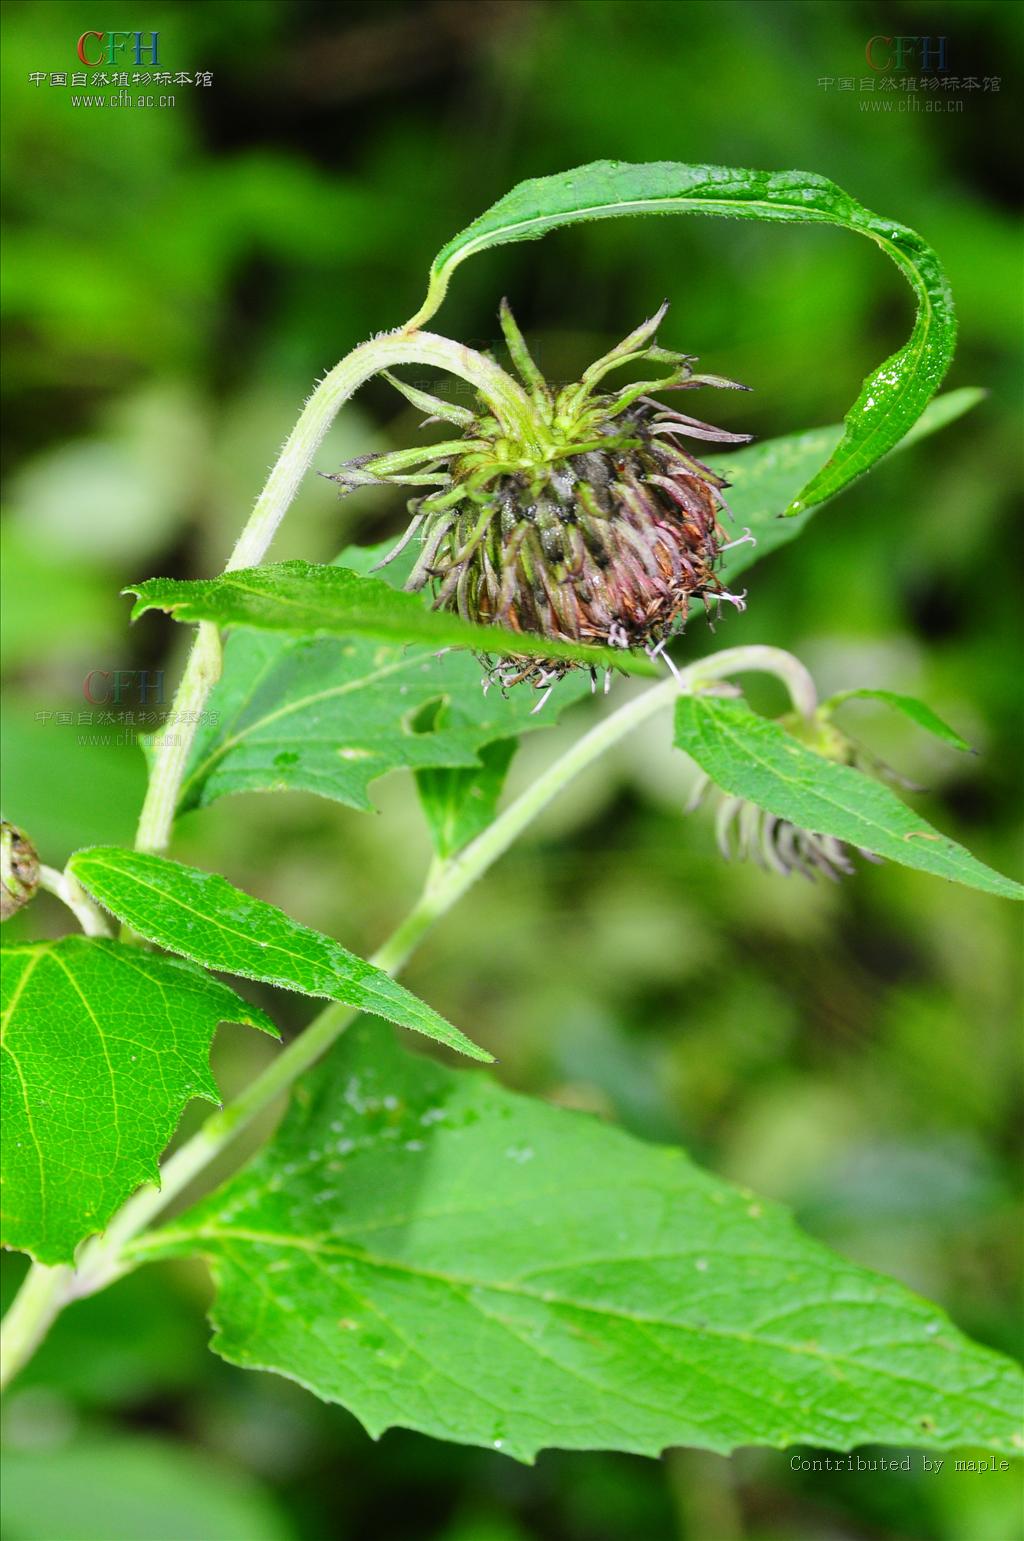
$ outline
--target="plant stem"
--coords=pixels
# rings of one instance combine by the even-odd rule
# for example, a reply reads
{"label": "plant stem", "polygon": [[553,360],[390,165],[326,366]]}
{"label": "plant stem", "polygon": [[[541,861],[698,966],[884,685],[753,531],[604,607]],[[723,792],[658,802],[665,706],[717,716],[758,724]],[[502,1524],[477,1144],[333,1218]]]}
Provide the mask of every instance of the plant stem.
{"label": "plant stem", "polygon": [[[244,1127],[326,1051],[356,1014],[333,1003],[233,1102],[212,1116],[163,1166],[160,1187],[145,1186],[122,1207],[103,1235],[85,1244],[76,1269],[33,1264],[4,1322],[5,1382],[27,1362],[65,1304],[106,1287],[130,1267],[123,1250],[204,1169]],[[558,792],[605,751],[681,692],[743,670],[768,670],[785,679],[796,709],[809,716],[817,703],[812,682],[798,661],[774,648],[752,647],[725,650],[652,688],[591,729],[459,855],[432,868],[421,899],[371,961],[389,973],[396,973],[425,933],[497,859]],[[368,377],[398,363],[419,363],[448,371],[474,385],[509,435],[529,440],[534,413],[522,388],[492,361],[453,340],[407,328],[358,346],[317,384],[276,463],[226,566],[227,572],[260,564],[317,450],[341,406]],[[216,627],[202,623],[173,703],[175,732],[157,743],[136,839],[136,849],[161,853],[168,845],[182,780],[199,720],[221,670],[221,643]],[[108,935],[105,922],[69,877],[44,869],[44,883],[71,907],[88,935]]]}
{"label": "plant stem", "polygon": [[87,937],[109,937],[111,933],[106,918],[72,875],[41,864],[39,871],[39,886],[59,899],[72,911]]}
{"label": "plant stem", "polygon": [[173,823],[179,789],[199,720],[209,694],[219,678],[221,665],[221,646],[217,629],[212,623],[201,623],[176,694],[171,715],[173,730],[164,734],[162,741],[155,748],[146,795],[136,834],[136,850],[158,853],[167,847]]}
{"label": "plant stem", "polygon": [[[771,647],[749,646],[721,651],[660,682],[597,723],[558,760],[546,769],[479,837],[449,861],[434,865],[419,901],[370,961],[391,975],[398,973],[421,939],[513,843],[546,806],[583,771],[681,693],[696,691],[715,681],[742,672],[771,672],[783,680],[798,711],[814,710],[814,687],[806,671],[793,656]],[[85,1245],[73,1276],[62,1285],[63,1293],[35,1341],[39,1340],[62,1305],[103,1289],[133,1267],[140,1258],[125,1252],[135,1237],[194,1180],[257,1115],[261,1113],[334,1043],[358,1013],[333,1002],[232,1102],[206,1120],[202,1128],[170,1157],[161,1170],[161,1185],[142,1188],[120,1210],[103,1234]],[[41,1288],[33,1281],[34,1267],[23,1288]],[[18,1359],[19,1364],[30,1356],[31,1348]]]}
{"label": "plant stem", "polygon": [[[333,1002],[231,1103],[208,1118],[200,1130],[169,1159],[161,1171],[160,1187],[142,1188],[114,1218],[103,1237],[94,1240],[83,1250],[76,1276],[76,1293],[84,1296],[104,1287],[132,1265],[123,1259],[123,1248],[250,1122],[332,1045],[358,1013]],[[392,935],[369,961],[391,974],[397,973],[423,936],[514,841],[545,806],[587,766],[675,697],[681,686],[670,677],[599,722],[521,794],[478,838],[450,861],[433,870],[420,899]]]}
{"label": "plant stem", "polygon": [[[481,393],[505,430],[518,438],[528,434],[532,416],[530,404],[521,387],[495,363],[474,350],[437,334],[388,334],[361,344],[324,377],[311,394],[265,485],[226,565],[226,571],[260,565],[323,439],[342,405],[369,377],[395,365],[415,363],[438,368],[467,381]],[[202,710],[220,674],[221,654],[218,633],[210,623],[202,623],[173,704],[174,730],[157,745],[136,839],[136,849],[158,853],[168,848],[179,791]]]}
{"label": "plant stem", "polygon": [[0,1388],[4,1388],[30,1359],[47,1333],[55,1318],[69,1301],[68,1290],[74,1271],[68,1266],[48,1267],[33,1263],[4,1319],[3,1326],[3,1347],[0,1356]]}
{"label": "plant stem", "polygon": [[[286,1086],[330,1044],[354,1014],[333,1005],[325,1010],[236,1102],[216,1115],[165,1164],[161,1188],[145,1187],[121,1208],[104,1235],[85,1245],[78,1268],[48,1268],[34,1262],[4,1321],[5,1381],[14,1375],[31,1356],[64,1305],[113,1281],[123,1269],[111,1266],[122,1246],[199,1173],[240,1128]],[[490,359],[452,339],[408,329],[372,339],[356,348],[320,381],[302,410],[224,570],[234,570],[260,564],[340,406],[373,374],[402,363],[416,363],[445,370],[474,386],[509,435],[528,438],[533,415],[523,388]],[[182,779],[202,712],[221,671],[221,641],[216,626],[201,623],[172,706],[175,730],[154,746],[154,758],[136,836],[136,849],[159,853],[169,844]],[[41,882],[72,909],[88,936],[110,935],[105,920],[70,876],[44,867]],[[384,968],[391,957],[396,969],[434,917],[414,923],[415,910],[378,955]],[[122,928],[122,938],[132,940],[132,932]]]}
{"label": "plant stem", "polygon": [[794,655],[776,647],[754,644],[726,650],[712,655],[684,673],[690,676],[695,670],[699,682],[701,669],[705,665],[712,671],[707,678],[714,679],[738,673],[757,672],[774,674],[783,682],[789,693],[794,709],[809,720],[816,713],[818,704],[817,691],[811,674],[802,662]]}

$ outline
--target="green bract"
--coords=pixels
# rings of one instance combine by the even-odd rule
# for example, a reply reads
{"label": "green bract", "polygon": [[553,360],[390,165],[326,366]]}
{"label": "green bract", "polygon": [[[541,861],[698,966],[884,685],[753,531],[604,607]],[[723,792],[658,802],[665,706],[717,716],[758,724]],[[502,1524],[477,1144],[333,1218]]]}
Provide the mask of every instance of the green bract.
{"label": "green bract", "polygon": [[[499,315],[509,351],[527,395],[511,415],[502,405],[517,389],[511,380],[500,398],[481,387],[482,410],[475,415],[417,390],[407,393],[414,404],[464,427],[462,439],[349,463],[336,478],[346,492],[368,483],[435,487],[409,504],[413,522],[386,562],[416,539],[419,550],[405,587],[414,590],[433,585],[435,609],[455,610],[466,623],[497,623],[514,634],[656,654],[684,622],[694,601],[744,603],[723,586],[716,572],[727,544],[721,525],[727,482],[678,441],[747,442],[749,435],[724,432],[661,403],[648,394],[710,386],[741,389],[728,380],[694,373],[692,357],[661,348],[653,341],[668,304],[585,371],[580,381],[556,391],[545,383],[506,304]],[[539,663],[525,645],[498,662],[489,675],[504,687],[528,680],[543,691],[575,665],[571,660]],[[607,377],[625,365],[667,368],[669,372],[610,390]]]}

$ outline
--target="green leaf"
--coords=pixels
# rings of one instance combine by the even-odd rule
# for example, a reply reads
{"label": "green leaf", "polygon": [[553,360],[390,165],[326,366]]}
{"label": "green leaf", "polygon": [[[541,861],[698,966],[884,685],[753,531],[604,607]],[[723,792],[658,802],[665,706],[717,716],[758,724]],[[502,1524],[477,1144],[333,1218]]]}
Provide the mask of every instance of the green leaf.
{"label": "green leaf", "polygon": [[417,788],[437,854],[443,858],[454,855],[486,828],[493,820],[509,766],[517,748],[516,740],[505,739],[488,745],[480,750],[480,767],[467,769],[429,769],[416,772]]}
{"label": "green leaf", "polygon": [[340,1002],[424,1034],[480,1061],[492,1058],[382,970],[352,954],[328,936],[299,924],[275,907],[240,891],[221,877],[158,856],[110,847],[96,847],[75,853],[68,864],[78,881],[109,911],[143,937],[210,968],[269,983],[285,989]]}
{"label": "green leaf", "polygon": [[277,632],[343,636],[364,635],[386,641],[425,643],[434,647],[459,646],[498,656],[512,652],[543,658],[572,660],[595,668],[614,668],[650,677],[659,672],[645,655],[554,640],[537,634],[512,632],[498,627],[473,625],[448,612],[429,610],[418,596],[397,591],[385,581],[336,565],[318,565],[295,559],[282,564],[230,571],[210,580],[151,579],[123,591],[138,596],[132,611],[133,620],[152,608],[164,610],[181,622],[213,622],[222,628],[242,626]]}
{"label": "green leaf", "polygon": [[[724,455],[711,454],[704,458],[731,483],[727,496],[736,521],[728,527],[737,534],[747,526],[758,541],[756,547],[746,542],[725,553],[721,572],[727,584],[754,564],[802,534],[810,520],[829,498],[824,497],[789,520],[778,517],[791,503],[807,480],[840,443],[843,431],[839,424],[763,441]],[[892,451],[899,452],[953,422],[984,399],[985,391],[971,387],[949,392],[933,400]]]}
{"label": "green leaf", "polygon": [[[199,728],[182,790],[180,812],[237,792],[299,790],[325,795],[362,810],[370,810],[369,783],[393,769],[452,772],[433,785],[420,781],[420,792],[435,843],[458,838],[461,845],[479,830],[484,811],[491,815],[502,785],[496,769],[503,753],[487,747],[551,725],[562,711],[591,690],[587,675],[576,670],[558,682],[551,699],[536,715],[537,697],[530,689],[483,692],[480,663],[462,650],[438,654],[427,647],[383,647],[362,639],[294,639],[242,629],[227,639],[222,677],[210,700],[209,720]],[[365,573],[391,549],[392,541],[372,547],[347,549],[338,560],[348,569]],[[388,566],[384,581],[400,587],[414,558],[410,550]],[[456,799],[468,814],[464,824],[454,825]]]}
{"label": "green leaf", "polygon": [[910,340],[866,379],[846,419],[843,441],[787,508],[793,515],[833,495],[864,472],[897,443],[920,414],[944,377],[955,347],[956,327],[952,297],[936,254],[913,230],[871,213],[825,177],[799,171],[774,172],[670,162],[630,163],[602,161],[521,183],[453,239],[440,251],[431,268],[427,298],[406,330],[421,326],[440,306],[454,270],[470,256],[502,244],[538,238],[550,230],[581,221],[645,213],[691,212],[778,222],[806,222],[836,225],[869,237],[894,261],[914,291],[917,312]]}
{"label": "green leaf", "polygon": [[[562,679],[539,715],[532,715],[539,699],[530,688],[513,688],[506,699],[495,689],[483,695],[480,664],[464,651],[437,657],[427,649],[387,647],[361,640],[291,638],[240,630],[226,644],[222,677],[208,703],[209,721],[199,728],[182,788],[179,811],[208,804],[220,797],[241,792],[306,791],[326,796],[361,810],[370,810],[369,783],[392,770],[479,766],[479,752],[486,744],[550,726],[560,711],[590,691],[589,678],[581,672]],[[427,723],[424,714],[433,702],[441,708]]]}
{"label": "green leaf", "polygon": [[900,712],[922,728],[948,744],[962,751],[971,752],[971,747],[961,735],[937,716],[931,708],[914,697],[881,689],[857,688],[838,692],[822,703],[821,712],[830,714],[848,700],[863,699],[877,700]]}
{"label": "green leaf", "polygon": [[102,1228],[124,1200],[141,1185],[157,1179],[157,1162],[191,1097],[220,1101],[208,1062],[211,1041],[219,1021],[239,1021],[277,1036],[277,1029],[262,1012],[188,962],[151,955],[114,941],[70,936],[54,942],[20,943],[3,949],[2,1007],[3,1193],[3,1245],[22,1250],[44,1263],[71,1262],[77,1244]]}
{"label": "green leaf", "polygon": [[1003,897],[1024,899],[1024,887],[985,866],[906,807],[887,786],[852,768],[831,761],[805,747],[776,723],[758,716],[743,702],[702,695],[677,699],[674,740],[723,791],[753,803],[799,827],[840,840],[907,866]]}
{"label": "green leaf", "polygon": [[655,1454],[667,1445],[688,1444],[723,1452],[740,1445],[810,1444],[843,1450],[865,1441],[941,1448],[970,1441],[994,1450],[1019,1449],[1020,1381],[1009,1361],[964,1339],[941,1312],[891,1281],[845,1262],[799,1232],[785,1211],[697,1169],[681,1151],[645,1144],[595,1119],[509,1093],[484,1075],[455,1073],[398,1050],[392,1036],[360,1023],[303,1083],[273,1143],[226,1186],[165,1229],[134,1244],[135,1257],[204,1254],[216,1275],[213,1348],[236,1365],[277,1371],[353,1411],[374,1437],[394,1424],[529,1460],[540,1448],[609,1449]]}

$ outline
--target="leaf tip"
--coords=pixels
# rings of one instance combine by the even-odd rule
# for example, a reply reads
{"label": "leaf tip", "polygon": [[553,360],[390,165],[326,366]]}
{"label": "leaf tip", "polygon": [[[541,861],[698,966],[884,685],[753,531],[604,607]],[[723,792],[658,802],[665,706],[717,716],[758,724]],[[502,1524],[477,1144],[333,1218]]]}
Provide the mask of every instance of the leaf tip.
{"label": "leaf tip", "polygon": [[481,1047],[475,1044],[470,1039],[465,1039],[463,1043],[454,1045],[461,1053],[481,1063],[490,1064],[497,1064],[496,1057]]}
{"label": "leaf tip", "polygon": [[144,613],[148,607],[142,597],[144,585],[126,586],[119,591],[121,597],[130,597],[133,601],[129,619],[132,624]]}

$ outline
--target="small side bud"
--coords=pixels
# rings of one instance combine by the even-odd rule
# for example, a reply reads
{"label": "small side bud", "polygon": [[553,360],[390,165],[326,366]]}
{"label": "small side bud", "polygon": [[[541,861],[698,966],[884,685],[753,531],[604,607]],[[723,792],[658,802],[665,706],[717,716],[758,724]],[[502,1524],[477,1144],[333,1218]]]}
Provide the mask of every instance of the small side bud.
{"label": "small side bud", "polygon": [[5,921],[33,899],[38,888],[40,871],[38,857],[32,844],[20,829],[5,820],[0,825],[0,921]]}

